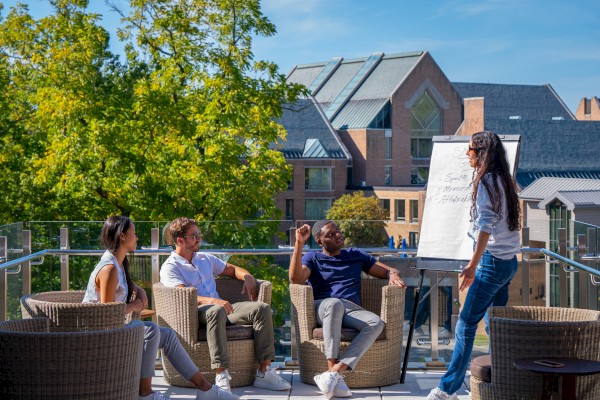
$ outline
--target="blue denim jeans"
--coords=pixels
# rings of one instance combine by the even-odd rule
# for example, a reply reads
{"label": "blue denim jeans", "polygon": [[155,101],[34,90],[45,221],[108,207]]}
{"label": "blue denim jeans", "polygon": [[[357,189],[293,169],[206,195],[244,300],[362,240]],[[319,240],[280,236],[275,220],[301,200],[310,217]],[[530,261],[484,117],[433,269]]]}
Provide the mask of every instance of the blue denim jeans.
{"label": "blue denim jeans", "polygon": [[489,306],[506,306],[508,299],[508,287],[517,270],[517,264],[516,256],[509,260],[504,260],[494,257],[486,249],[479,263],[474,280],[468,291],[456,328],[454,352],[449,366],[440,383],[440,389],[449,394],[457,392],[463,383],[467,368],[468,368],[478,323],[485,317],[487,326],[487,310]]}

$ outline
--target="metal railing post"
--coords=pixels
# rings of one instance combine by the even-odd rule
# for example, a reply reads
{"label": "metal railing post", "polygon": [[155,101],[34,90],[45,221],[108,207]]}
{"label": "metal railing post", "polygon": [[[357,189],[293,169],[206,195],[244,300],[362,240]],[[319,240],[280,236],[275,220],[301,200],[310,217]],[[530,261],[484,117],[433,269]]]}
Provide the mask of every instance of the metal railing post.
{"label": "metal railing post", "polygon": [[[559,273],[559,301],[560,307],[568,307],[568,284],[567,273],[564,268],[565,268],[565,264],[560,261],[558,275]],[[566,228],[558,228],[559,243],[558,254],[566,258],[567,256],[567,232]]]}
{"label": "metal railing post", "polygon": [[[579,290],[578,297],[578,308],[589,308],[588,304],[591,286],[587,274],[577,274],[577,278]],[[587,254],[587,242],[585,234],[577,234],[577,257],[580,259]],[[591,267],[590,263],[582,260],[579,260],[583,263]]]}
{"label": "metal railing post", "polygon": [[[7,272],[6,268],[0,271],[0,321],[6,321],[7,317],[8,297]],[[6,262],[8,253],[7,248],[7,236],[0,236],[0,259],[4,261],[1,262]]]}
{"label": "metal railing post", "polygon": [[[587,230],[587,255],[594,256],[598,256],[597,239],[597,228],[588,227]],[[598,299],[598,287],[594,285],[588,280],[587,282],[589,288],[588,309],[598,310],[600,309]],[[589,261],[586,265],[590,266],[589,267],[598,269],[600,265],[597,260],[595,267],[593,262]]]}
{"label": "metal railing post", "polygon": [[[21,263],[22,269],[22,295],[27,295],[31,294],[31,261],[29,260]],[[30,255],[32,251],[31,240],[31,230],[22,230],[22,239],[23,251],[22,256],[24,257]]]}
{"label": "metal railing post", "polygon": [[[61,290],[65,291],[69,289],[69,255],[65,254],[60,256],[60,274]],[[70,249],[69,240],[69,232],[68,228],[60,228],[60,250],[66,250]]]}
{"label": "metal railing post", "polygon": [[[159,273],[160,269],[159,260],[159,255],[151,255],[152,275],[151,279],[152,283],[151,291],[154,284],[159,282]],[[159,250],[160,239],[160,235],[159,228],[151,228],[151,249],[155,250]],[[155,313],[152,317],[152,321],[156,323],[157,321],[157,317]],[[151,305],[155,308],[154,305],[154,298]]]}
{"label": "metal railing post", "polygon": [[[521,282],[522,306],[528,306],[530,302],[530,268],[529,255],[524,253],[522,257],[521,268]],[[529,247],[530,237],[530,232],[528,227],[522,227],[522,247]]]}

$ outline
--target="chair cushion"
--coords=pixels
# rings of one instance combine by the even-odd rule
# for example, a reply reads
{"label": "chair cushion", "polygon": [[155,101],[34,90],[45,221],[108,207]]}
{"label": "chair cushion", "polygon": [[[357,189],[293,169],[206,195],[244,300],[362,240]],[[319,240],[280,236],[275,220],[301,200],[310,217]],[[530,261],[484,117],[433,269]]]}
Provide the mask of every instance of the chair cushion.
{"label": "chair cushion", "polygon": [[471,360],[470,370],[472,375],[480,380],[487,382],[491,382],[492,369],[491,366],[492,364],[490,355],[484,355],[475,358]]}
{"label": "chair cushion", "polygon": [[[226,332],[227,340],[236,340],[253,339],[253,329],[252,325],[227,325],[226,328]],[[198,341],[207,341],[207,336],[205,327],[200,327],[198,331]]]}
{"label": "chair cushion", "polygon": [[[350,342],[358,335],[359,331],[351,328],[344,328],[343,326],[341,334],[341,341]],[[323,340],[323,327],[317,327],[313,329],[313,339]],[[379,336],[378,336],[376,340],[386,340],[385,333],[385,328]]]}

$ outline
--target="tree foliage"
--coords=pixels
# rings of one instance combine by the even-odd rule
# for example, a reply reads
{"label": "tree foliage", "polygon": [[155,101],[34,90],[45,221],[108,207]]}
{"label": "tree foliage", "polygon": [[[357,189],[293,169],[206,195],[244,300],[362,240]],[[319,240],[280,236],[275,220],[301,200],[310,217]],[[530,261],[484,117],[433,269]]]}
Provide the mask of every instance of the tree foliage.
{"label": "tree foliage", "polygon": [[335,221],[343,232],[346,240],[346,244],[352,246],[373,246],[378,247],[387,245],[386,222],[389,218],[387,211],[382,207],[378,198],[374,196],[366,197],[362,191],[358,191],[351,194],[346,194],[337,199],[327,213],[326,218]]}
{"label": "tree foliage", "polygon": [[[287,83],[275,64],[253,58],[252,43],[253,37],[274,35],[276,27],[261,13],[259,0],[130,0],[129,13],[121,12],[123,25],[118,38],[128,43],[125,63],[108,50],[109,34],[99,25],[100,16],[86,11],[88,0],[52,0],[53,14],[35,21],[29,14],[27,6],[20,5],[12,9],[0,23],[0,172],[5,194],[0,201],[1,219],[6,222],[21,220],[102,220],[112,213],[126,214],[137,220],[168,220],[181,215],[214,221],[270,220],[278,216],[274,201],[275,193],[286,188],[290,173],[283,156],[273,145],[286,137],[284,129],[274,121],[282,114],[282,104],[295,101],[304,91],[300,86]],[[237,242],[261,241],[271,236],[274,228],[266,229],[261,224],[255,234],[250,228]],[[229,230],[220,234],[224,237],[243,228],[239,222],[227,224]]]}

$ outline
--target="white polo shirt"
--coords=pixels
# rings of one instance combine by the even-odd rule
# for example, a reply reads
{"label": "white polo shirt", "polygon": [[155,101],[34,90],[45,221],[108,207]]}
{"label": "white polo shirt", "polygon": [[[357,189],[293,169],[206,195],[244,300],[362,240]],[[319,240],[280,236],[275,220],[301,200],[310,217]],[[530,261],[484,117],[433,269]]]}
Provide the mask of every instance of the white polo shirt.
{"label": "white polo shirt", "polygon": [[226,266],[226,262],[210,254],[198,252],[194,254],[191,263],[173,251],[169,257],[163,264],[160,271],[160,280],[163,285],[173,287],[183,285],[187,287],[197,287],[197,296],[216,298],[220,299],[216,289],[215,276],[220,275],[224,270]]}

